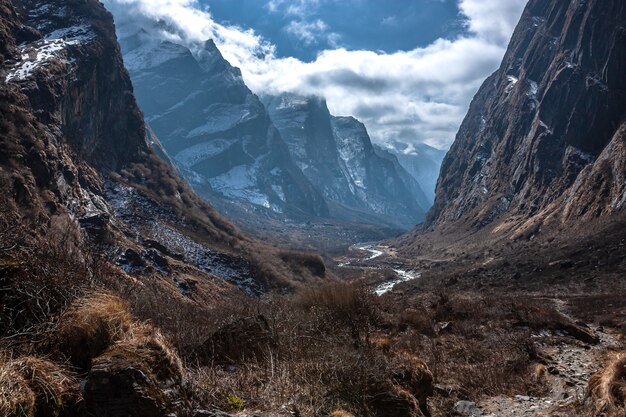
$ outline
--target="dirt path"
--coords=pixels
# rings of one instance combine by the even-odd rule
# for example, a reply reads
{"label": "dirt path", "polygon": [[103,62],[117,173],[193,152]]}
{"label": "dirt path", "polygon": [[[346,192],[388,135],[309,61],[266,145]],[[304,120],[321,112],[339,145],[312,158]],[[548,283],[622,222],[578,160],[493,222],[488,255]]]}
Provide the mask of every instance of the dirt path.
{"label": "dirt path", "polygon": [[[538,349],[548,360],[545,376],[549,390],[549,394],[543,397],[536,397],[521,395],[517,395],[513,397],[500,396],[488,398],[477,403],[461,402],[457,404],[457,410],[461,415],[489,417],[540,417],[547,416],[574,401],[584,398],[590,376],[598,370],[598,356],[607,348],[618,344],[617,340],[597,327],[589,326],[591,331],[601,340],[595,345],[587,345],[563,334],[555,334],[545,331],[533,335]],[[554,300],[561,311],[565,314],[564,303],[560,300]]]}

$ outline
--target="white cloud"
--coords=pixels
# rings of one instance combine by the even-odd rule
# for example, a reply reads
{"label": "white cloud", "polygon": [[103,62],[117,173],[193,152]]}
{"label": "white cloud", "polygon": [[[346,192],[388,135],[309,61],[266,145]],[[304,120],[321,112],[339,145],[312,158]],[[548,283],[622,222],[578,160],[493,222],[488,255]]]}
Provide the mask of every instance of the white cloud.
{"label": "white cloud", "polygon": [[340,36],[333,32],[328,31],[329,27],[326,23],[319,19],[310,22],[297,20],[291,21],[285,28],[286,32],[294,36],[305,44],[308,45],[319,43],[319,41],[323,39],[328,41],[332,45],[336,45]]}
{"label": "white cloud", "polygon": [[[387,54],[373,51],[350,51],[340,48],[321,52],[313,62],[303,62],[294,58],[276,58],[273,46],[250,30],[220,24],[214,21],[207,10],[201,10],[195,0],[104,0],[105,5],[111,8],[117,19],[136,19],[140,16],[163,21],[176,28],[182,38],[192,42],[213,38],[227,60],[241,68],[245,80],[253,91],[275,93],[286,91],[326,96],[331,112],[338,115],[354,115],[365,123],[374,141],[381,142],[399,140],[407,142],[423,142],[440,147],[446,147],[450,145],[472,97],[486,77],[498,67],[513,29],[527,0],[459,0],[459,6],[467,20],[468,35],[453,40],[439,39],[427,47]],[[328,28],[323,21],[309,22],[302,20],[300,25],[295,23],[290,32],[305,42],[314,42],[317,36],[327,34]],[[300,0],[290,3],[292,14],[303,13],[307,4],[317,5],[320,0]],[[272,0],[267,4],[270,11],[284,6],[285,0]]]}
{"label": "white cloud", "polygon": [[285,14],[295,16],[304,17],[314,12],[320,6],[320,0],[269,0],[267,4],[268,9],[272,12],[276,12],[283,10]]}

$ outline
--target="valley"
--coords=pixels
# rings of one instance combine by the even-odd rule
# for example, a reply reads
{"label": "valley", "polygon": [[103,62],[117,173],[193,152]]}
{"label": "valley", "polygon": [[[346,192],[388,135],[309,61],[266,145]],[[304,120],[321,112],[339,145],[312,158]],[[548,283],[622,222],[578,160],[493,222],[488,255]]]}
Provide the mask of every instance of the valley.
{"label": "valley", "polygon": [[[275,33],[303,37],[296,46],[317,49],[314,62],[287,55],[260,32],[217,20],[203,1],[83,0],[0,0],[0,417],[626,417],[626,94],[626,3],[620,0],[497,2],[483,10],[470,0],[424,3],[424,9],[451,6],[453,22],[445,36],[407,52],[343,47],[350,39],[328,32],[325,46],[314,45],[313,33],[331,30],[319,19],[312,27],[302,20],[339,4],[267,2],[261,14],[266,21],[292,21]],[[483,27],[475,22],[505,18],[520,3],[512,26]],[[433,147],[451,127],[458,131],[447,152]],[[402,21],[376,22],[361,26],[390,33]],[[366,5],[353,16],[355,21],[369,10]],[[424,90],[408,100],[409,89]],[[461,61],[446,61],[461,50]],[[332,70],[314,70],[328,61]]]}

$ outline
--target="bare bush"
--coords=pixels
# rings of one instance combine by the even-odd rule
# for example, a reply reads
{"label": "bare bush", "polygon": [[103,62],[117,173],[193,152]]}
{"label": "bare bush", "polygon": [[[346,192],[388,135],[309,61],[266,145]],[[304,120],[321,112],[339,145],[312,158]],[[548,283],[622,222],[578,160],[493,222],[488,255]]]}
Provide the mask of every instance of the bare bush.
{"label": "bare bush", "polygon": [[616,416],[623,416],[626,412],[626,353],[622,352],[613,354],[606,366],[597,373],[592,376],[589,382],[589,392],[592,399],[596,415]]}

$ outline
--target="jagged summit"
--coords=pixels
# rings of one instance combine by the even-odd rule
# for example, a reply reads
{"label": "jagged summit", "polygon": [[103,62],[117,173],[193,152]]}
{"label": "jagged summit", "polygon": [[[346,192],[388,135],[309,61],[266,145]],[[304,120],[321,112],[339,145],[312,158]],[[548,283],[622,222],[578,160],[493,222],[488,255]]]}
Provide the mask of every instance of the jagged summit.
{"label": "jagged summit", "polygon": [[245,85],[240,70],[232,66],[224,59],[212,40],[195,45],[184,45],[146,35],[146,30],[121,28],[121,42],[125,62],[133,79],[136,95],[148,122],[161,140],[163,146],[197,192],[210,201],[214,199],[234,200],[282,213],[294,215],[323,216],[327,214],[327,208],[321,195],[305,178],[292,161],[284,143],[269,119],[261,102]]}
{"label": "jagged summit", "polygon": [[290,93],[286,93],[276,96],[266,96],[262,98],[274,123],[287,143],[293,158],[303,172],[323,193],[331,203],[331,215],[349,218],[356,211],[363,211],[394,222],[401,227],[411,227],[421,220],[429,204],[419,185],[398,163],[392,155],[382,156],[377,153],[363,124],[353,117],[336,117],[331,115],[323,98],[313,96],[305,97]]}

